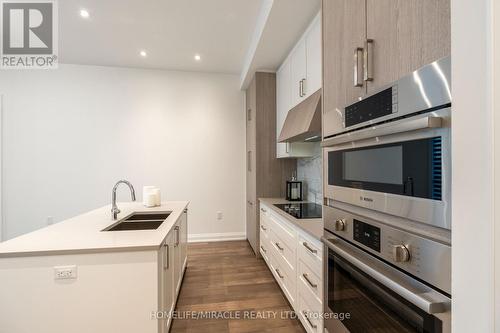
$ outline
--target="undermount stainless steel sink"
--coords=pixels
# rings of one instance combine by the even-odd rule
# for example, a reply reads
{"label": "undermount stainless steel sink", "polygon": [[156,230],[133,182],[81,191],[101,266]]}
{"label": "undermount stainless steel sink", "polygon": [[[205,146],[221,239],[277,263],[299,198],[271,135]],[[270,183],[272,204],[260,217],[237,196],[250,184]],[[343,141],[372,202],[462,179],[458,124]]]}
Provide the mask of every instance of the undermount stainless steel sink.
{"label": "undermount stainless steel sink", "polygon": [[114,231],[137,230],[154,230],[160,227],[161,224],[167,219],[171,212],[140,212],[136,213],[133,213],[113,224],[101,231]]}

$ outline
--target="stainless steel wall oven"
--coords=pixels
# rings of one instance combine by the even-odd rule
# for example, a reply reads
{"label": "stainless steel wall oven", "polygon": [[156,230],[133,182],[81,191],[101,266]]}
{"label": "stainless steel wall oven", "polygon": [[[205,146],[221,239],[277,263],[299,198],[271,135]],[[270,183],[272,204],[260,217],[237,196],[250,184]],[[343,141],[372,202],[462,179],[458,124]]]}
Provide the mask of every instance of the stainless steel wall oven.
{"label": "stainless steel wall oven", "polygon": [[444,244],[409,233],[335,208],[325,207],[325,218],[341,222],[342,229],[337,222],[335,233],[326,230],[323,240],[325,244],[325,287],[324,310],[328,315],[324,325],[329,332],[425,332],[429,333],[450,332],[451,312],[451,281],[450,277],[451,261],[451,248],[449,244]]}
{"label": "stainless steel wall oven", "polygon": [[432,333],[451,332],[451,75],[451,58],[439,59],[388,86],[337,112],[336,126],[340,131],[323,139],[324,185],[324,295],[325,327],[330,333],[347,332],[419,332]]}

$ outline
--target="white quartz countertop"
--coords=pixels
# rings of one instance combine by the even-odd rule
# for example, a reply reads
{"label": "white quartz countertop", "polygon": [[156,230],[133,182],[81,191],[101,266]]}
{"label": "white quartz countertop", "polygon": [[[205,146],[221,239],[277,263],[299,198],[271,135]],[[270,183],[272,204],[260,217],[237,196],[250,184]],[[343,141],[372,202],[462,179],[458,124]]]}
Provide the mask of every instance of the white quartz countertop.
{"label": "white quartz countertop", "polygon": [[298,219],[273,205],[275,204],[298,203],[304,203],[307,201],[293,201],[295,202],[288,201],[282,198],[259,198],[260,202],[266,205],[271,209],[277,213],[315,238],[320,240],[323,235],[323,228],[324,226],[322,218],[306,219]]}
{"label": "white quartz countertop", "polygon": [[119,220],[135,212],[171,212],[170,216],[155,230],[100,231],[117,222],[111,219],[111,205],[106,206],[52,225],[0,243],[0,257],[29,256],[64,254],[78,252],[129,251],[148,250],[158,248],[188,205],[189,201],[163,201],[160,207],[146,208],[140,202],[116,203],[121,212],[118,216]]}

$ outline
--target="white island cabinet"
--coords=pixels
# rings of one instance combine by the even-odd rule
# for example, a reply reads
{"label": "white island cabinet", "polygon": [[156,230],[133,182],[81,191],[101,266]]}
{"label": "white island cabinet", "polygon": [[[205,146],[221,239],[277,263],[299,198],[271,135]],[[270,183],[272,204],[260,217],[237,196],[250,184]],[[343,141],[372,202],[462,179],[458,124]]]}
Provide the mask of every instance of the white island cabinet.
{"label": "white island cabinet", "polygon": [[298,220],[275,208],[274,203],[286,203],[282,199],[260,199],[260,252],[283,292],[294,309],[307,332],[312,333],[318,333],[323,332],[323,321],[321,315],[323,311],[323,248],[320,238],[323,233],[323,224],[321,219],[312,219]]}
{"label": "white island cabinet", "polygon": [[169,212],[170,214],[158,228],[153,230],[102,231],[115,222],[110,219],[110,206],[104,207],[19,237],[0,243],[0,332],[33,333],[57,333],[61,332],[84,333],[90,332],[151,333],[168,333],[171,322],[168,314],[174,309],[186,266],[187,230],[187,201],[163,202],[160,207],[146,208],[137,203],[119,203],[119,220],[135,212],[148,213]]}

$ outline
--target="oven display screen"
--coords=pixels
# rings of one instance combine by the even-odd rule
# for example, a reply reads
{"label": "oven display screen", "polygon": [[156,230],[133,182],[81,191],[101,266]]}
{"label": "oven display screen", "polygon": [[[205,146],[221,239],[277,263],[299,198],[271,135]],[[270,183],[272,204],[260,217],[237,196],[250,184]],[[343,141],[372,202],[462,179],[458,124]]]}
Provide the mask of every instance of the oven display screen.
{"label": "oven display screen", "polygon": [[353,236],[354,240],[380,253],[380,228],[374,226],[354,219],[353,222],[354,227]]}
{"label": "oven display screen", "polygon": [[343,152],[343,179],[356,182],[366,182],[392,184],[403,185],[403,150],[401,145],[380,148],[361,150],[356,150]]}

